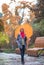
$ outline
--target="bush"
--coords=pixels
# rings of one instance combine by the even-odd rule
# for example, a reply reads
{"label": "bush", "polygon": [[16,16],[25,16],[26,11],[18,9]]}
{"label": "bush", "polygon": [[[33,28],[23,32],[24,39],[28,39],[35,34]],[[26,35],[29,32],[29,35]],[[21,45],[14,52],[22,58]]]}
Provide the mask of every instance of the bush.
{"label": "bush", "polygon": [[41,36],[39,37],[44,36],[44,20],[43,18],[40,22],[36,22],[32,24],[33,30],[33,36],[31,38],[31,43],[34,43],[37,36],[38,37]]}
{"label": "bush", "polygon": [[42,19],[39,23],[35,22],[37,23],[33,23],[33,26],[32,24],[33,27],[34,32],[35,31],[39,31],[40,35],[40,36],[44,36],[44,19]]}
{"label": "bush", "polygon": [[1,32],[0,33],[0,46],[2,47],[6,47],[9,42],[9,39],[7,35]]}

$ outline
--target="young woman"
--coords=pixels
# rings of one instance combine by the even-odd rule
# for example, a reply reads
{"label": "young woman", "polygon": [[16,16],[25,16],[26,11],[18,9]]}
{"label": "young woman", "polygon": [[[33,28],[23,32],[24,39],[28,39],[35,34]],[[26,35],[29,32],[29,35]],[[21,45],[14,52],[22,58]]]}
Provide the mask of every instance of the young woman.
{"label": "young woman", "polygon": [[22,27],[20,30],[20,34],[18,34],[17,41],[17,43],[21,53],[21,61],[23,65],[24,63],[24,57],[26,46],[26,44],[27,38],[24,32],[24,29]]}

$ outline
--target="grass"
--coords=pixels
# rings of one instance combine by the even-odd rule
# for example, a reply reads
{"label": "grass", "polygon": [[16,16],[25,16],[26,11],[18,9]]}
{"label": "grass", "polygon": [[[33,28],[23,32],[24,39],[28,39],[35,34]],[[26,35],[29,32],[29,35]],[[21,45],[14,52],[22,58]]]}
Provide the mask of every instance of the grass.
{"label": "grass", "polygon": [[34,43],[30,45],[29,44],[29,48],[34,48]]}
{"label": "grass", "polygon": [[15,53],[15,49],[4,49],[3,52],[8,53]]}
{"label": "grass", "polygon": [[39,50],[38,53],[38,55],[44,55],[44,50]]}

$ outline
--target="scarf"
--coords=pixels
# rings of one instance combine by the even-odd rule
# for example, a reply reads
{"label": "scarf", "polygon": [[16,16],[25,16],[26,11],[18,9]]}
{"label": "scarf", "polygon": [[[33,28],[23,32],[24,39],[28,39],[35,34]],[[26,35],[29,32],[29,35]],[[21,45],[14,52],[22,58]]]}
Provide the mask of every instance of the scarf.
{"label": "scarf", "polygon": [[24,32],[20,32],[21,37],[24,38],[25,36]]}

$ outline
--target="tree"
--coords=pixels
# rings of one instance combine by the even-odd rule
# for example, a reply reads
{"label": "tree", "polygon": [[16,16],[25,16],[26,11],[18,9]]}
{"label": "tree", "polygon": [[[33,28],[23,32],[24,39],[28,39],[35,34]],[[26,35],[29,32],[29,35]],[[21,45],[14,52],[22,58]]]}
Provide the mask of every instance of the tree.
{"label": "tree", "polygon": [[[32,10],[32,6],[34,6],[32,4],[33,2],[30,3],[30,2],[23,1],[19,3],[22,4],[20,6],[16,6],[16,11],[15,12],[18,16],[20,11],[21,13],[22,8],[23,9],[22,16],[19,22],[20,24],[23,23],[23,20],[25,16],[24,12],[25,14],[25,10],[27,7],[29,11],[26,12],[30,13],[28,15],[28,17],[30,17],[28,20],[26,17],[26,20],[29,24],[31,19],[32,21],[32,19],[30,18],[34,17],[29,15]],[[18,12],[19,8],[21,10]]]}
{"label": "tree", "polygon": [[4,31],[4,27],[3,24],[2,19],[0,19],[0,32]]}
{"label": "tree", "polygon": [[5,33],[9,36],[11,48],[13,49],[14,48],[15,40],[15,29],[16,29],[18,25],[18,21],[20,20],[20,17],[16,15],[14,17],[12,14],[8,9],[8,5],[4,3],[2,6],[2,10],[4,15],[2,18],[4,25],[4,29]]}
{"label": "tree", "polygon": [[38,6],[40,15],[43,19],[44,15],[44,0],[38,0]]}

